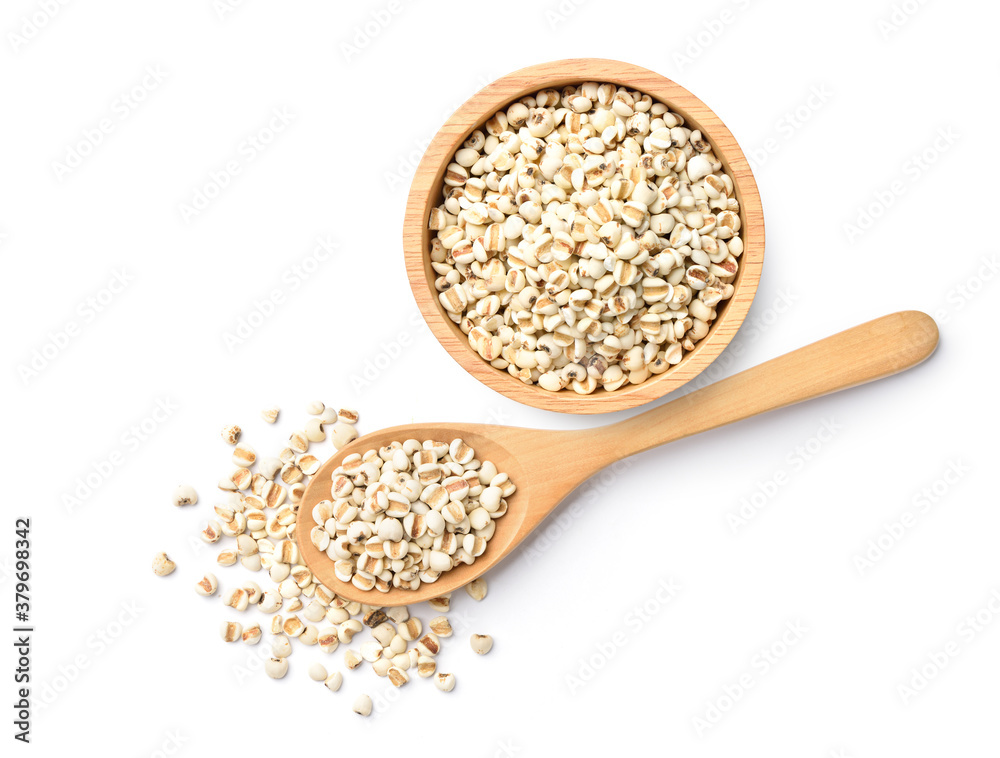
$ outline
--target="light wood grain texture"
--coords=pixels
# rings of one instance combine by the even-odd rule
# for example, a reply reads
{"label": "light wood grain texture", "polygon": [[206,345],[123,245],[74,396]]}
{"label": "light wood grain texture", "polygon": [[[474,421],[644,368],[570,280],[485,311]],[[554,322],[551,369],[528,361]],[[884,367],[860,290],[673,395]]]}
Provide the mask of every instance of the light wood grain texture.
{"label": "light wood grain texture", "polygon": [[[456,422],[400,426],[365,435],[336,454],[314,475],[300,503],[296,533],[299,549],[317,580],[345,598],[385,606],[413,604],[459,588],[493,567],[525,539],[562,500],[593,474],[622,458],[735,421],[891,375],[920,363],[932,353],[939,339],[935,321],[921,312],[907,311],[873,320],[775,359],[617,424],[581,431],[550,431]],[[484,554],[473,565],[461,565],[415,591],[394,589],[387,593],[365,592],[336,579],[332,561],[310,543],[313,505],[329,497],[331,473],[346,455],[410,438],[449,440],[461,438],[474,447],[479,460],[491,460],[517,484],[517,490],[508,500],[508,512],[496,522],[496,531]]]}
{"label": "light wood grain texture", "polygon": [[[747,160],[729,129],[703,102],[678,84],[652,71],[626,63],[600,59],[571,59],[536,65],[505,76],[479,91],[454,113],[431,141],[416,171],[407,202],[403,236],[405,262],[415,301],[432,331],[451,356],[474,377],[501,394],[528,405],[549,410],[582,414],[605,413],[634,407],[661,397],[686,383],[707,367],[729,344],[747,314],[759,283],[764,253],[764,222],[759,193]],[[431,233],[427,226],[430,209],[442,203],[441,190],[444,171],[461,142],[493,114],[513,101],[547,87],[556,88],[585,81],[608,82],[639,90],[668,105],[692,128],[701,129],[734,182],[741,210],[741,236],[745,245],[733,297],[722,305],[708,335],[673,368],[638,385],[628,385],[611,393],[601,389],[585,396],[566,390],[555,393],[524,383],[483,361],[468,343],[466,335],[445,314],[433,286],[435,276],[429,261]]]}

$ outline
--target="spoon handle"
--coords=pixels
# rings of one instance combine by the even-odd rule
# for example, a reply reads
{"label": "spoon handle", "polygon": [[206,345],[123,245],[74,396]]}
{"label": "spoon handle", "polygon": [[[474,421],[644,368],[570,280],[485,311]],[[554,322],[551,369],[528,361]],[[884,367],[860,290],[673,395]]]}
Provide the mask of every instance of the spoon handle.
{"label": "spoon handle", "polygon": [[889,376],[919,364],[933,352],[938,342],[938,328],[932,318],[920,311],[904,311],[881,317],[826,338],[717,382],[642,414],[599,430],[588,430],[589,444],[594,446],[594,435],[614,439],[614,444],[598,446],[612,453],[615,460],[676,440],[766,412]]}

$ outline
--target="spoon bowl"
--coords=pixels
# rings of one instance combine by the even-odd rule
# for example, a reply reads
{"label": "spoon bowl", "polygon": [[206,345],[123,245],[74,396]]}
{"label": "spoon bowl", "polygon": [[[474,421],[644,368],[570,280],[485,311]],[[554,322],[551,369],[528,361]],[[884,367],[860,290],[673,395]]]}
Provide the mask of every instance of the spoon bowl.
{"label": "spoon bowl", "polygon": [[[300,502],[295,533],[300,553],[317,581],[346,599],[384,607],[412,604],[452,592],[488,571],[517,547],[573,490],[601,469],[621,459],[682,438],[769,411],[895,374],[920,363],[934,351],[938,341],[938,327],[928,315],[913,310],[885,316],[852,328],[685,395],[652,410],[611,425],[580,431],[551,431],[456,422],[403,425],[367,434],[338,451],[312,478]],[[496,530],[483,555],[470,565],[461,564],[415,590],[392,588],[387,592],[365,591],[336,578],[333,560],[313,546],[308,534],[315,525],[311,513],[317,503],[330,497],[331,474],[345,456],[411,438],[450,441],[459,437],[473,447],[479,460],[491,460],[518,487],[508,500],[508,511],[496,521]]]}
{"label": "spoon bowl", "polygon": [[[347,599],[384,606],[405,605],[433,598],[464,585],[480,576],[504,557],[523,539],[530,527],[522,534],[528,514],[534,511],[532,504],[543,494],[520,460],[525,444],[551,432],[468,423],[430,423],[391,427],[364,435],[341,449],[325,463],[311,479],[301,499],[297,517],[296,536],[300,553],[318,581]],[[403,441],[410,438],[449,441],[459,437],[473,447],[479,460],[490,460],[497,464],[499,470],[506,472],[518,489],[507,499],[508,511],[495,521],[496,529],[485,553],[472,564],[460,564],[433,583],[423,583],[415,590],[392,588],[386,593],[360,590],[352,584],[339,581],[334,571],[334,561],[312,544],[308,534],[315,525],[311,512],[317,503],[329,499],[332,474],[346,456],[383,447],[394,441]]]}

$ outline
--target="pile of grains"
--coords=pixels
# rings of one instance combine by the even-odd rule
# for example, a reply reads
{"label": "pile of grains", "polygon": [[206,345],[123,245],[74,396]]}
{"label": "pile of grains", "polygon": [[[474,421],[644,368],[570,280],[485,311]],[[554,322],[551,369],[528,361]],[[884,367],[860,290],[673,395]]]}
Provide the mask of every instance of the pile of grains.
{"label": "pile of grains", "polygon": [[309,535],[314,546],[334,560],[337,578],[360,589],[387,592],[391,587],[413,590],[437,580],[441,574],[460,564],[471,564],[482,555],[495,530],[495,521],[507,512],[507,498],[517,489],[506,473],[499,472],[494,462],[476,460],[474,449],[459,438],[450,442],[409,440],[393,442],[383,448],[347,456],[332,474],[331,499],[322,501],[313,508],[314,527]]}
{"label": "pile of grains", "polygon": [[445,171],[442,204],[430,211],[429,228],[435,232],[429,251],[440,303],[483,360],[525,382],[555,392],[569,387],[580,395],[639,383],[676,365],[708,332],[718,306],[732,296],[743,244],[739,234],[741,223],[733,182],[704,134],[684,126],[684,119],[648,95],[611,84],[588,82],[525,97],[496,113],[464,142]]}
{"label": "pile of grains", "polygon": [[[225,427],[222,439],[232,447],[233,470],[218,482],[223,497],[199,537],[209,545],[232,539],[215,557],[219,568],[240,564],[251,572],[266,572],[266,589],[251,579],[235,577],[224,591],[213,572],[203,573],[193,587],[200,597],[219,598],[229,614],[262,613],[264,622],[226,619],[218,627],[223,642],[256,645],[269,633],[270,654],[262,667],[273,680],[285,678],[293,651],[300,645],[330,656],[344,645],[343,666],[349,671],[367,664],[396,689],[407,684],[412,676],[432,679],[439,690],[449,692],[455,688],[455,675],[436,671],[443,640],[456,634],[446,615],[436,615],[425,623],[406,607],[385,608],[346,600],[316,581],[300,556],[295,540],[296,515],[309,476],[317,472],[322,460],[309,452],[311,445],[330,439],[337,450],[356,439],[357,412],[313,402],[306,409],[314,417],[289,437],[287,446],[272,458],[261,458],[243,440],[240,426]],[[380,538],[379,544],[403,542],[412,560],[390,558],[383,570],[393,572],[386,581],[398,586],[428,581],[457,562],[472,562],[492,535],[493,519],[502,516],[514,485],[489,462],[477,462],[471,449],[458,439],[450,444],[409,441],[358,456],[359,470],[349,482],[341,482],[353,468],[355,456],[349,456],[334,475],[334,486],[348,489],[345,498],[370,490],[375,505],[385,509],[373,514],[364,497],[354,517],[332,525],[334,537],[321,526],[332,550],[353,529],[369,537],[348,550],[355,577],[361,574],[369,539]],[[340,691],[345,675],[316,660],[307,666],[309,677],[334,692]],[[199,496],[191,485],[178,486],[171,501],[177,507],[197,505]],[[162,551],[153,558],[154,575],[172,575],[177,565]],[[471,634],[469,643],[476,654],[486,654],[493,646],[489,635]],[[368,694],[359,694],[351,709],[364,717],[372,714],[373,700]],[[450,594],[426,602],[432,613],[443,614],[450,610]],[[478,579],[464,588],[477,602],[487,595],[486,581]],[[431,536],[429,521],[437,527],[434,511],[447,523],[438,536]],[[267,423],[276,423],[280,409],[272,407],[261,413]],[[412,580],[398,579],[408,571],[416,572]],[[440,491],[449,496],[436,509]],[[403,515],[401,500],[406,500],[408,511]]]}

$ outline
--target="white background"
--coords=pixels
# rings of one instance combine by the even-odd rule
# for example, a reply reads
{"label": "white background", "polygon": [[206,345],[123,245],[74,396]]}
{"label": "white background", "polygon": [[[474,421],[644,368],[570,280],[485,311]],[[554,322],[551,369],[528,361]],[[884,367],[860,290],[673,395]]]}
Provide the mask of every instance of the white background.
{"label": "white background", "polygon": [[[15,0],[1,12],[0,254],[4,271],[4,454],[9,476],[3,503],[1,629],[13,626],[13,518],[32,517],[33,695],[60,692],[34,708],[30,752],[50,757],[93,740],[111,755],[276,754],[310,748],[453,750],[468,756],[594,754],[643,748],[656,755],[996,755],[1000,653],[995,466],[997,269],[994,195],[998,6],[985,2],[755,2],[583,4],[353,3],[73,2],[61,5]],[[319,649],[297,648],[285,681],[239,674],[264,649],[220,642],[221,601],[196,597],[191,585],[215,559],[189,542],[217,499],[215,481],[229,469],[220,427],[237,422],[260,453],[276,453],[312,398],[361,410],[363,431],[411,421],[463,419],[552,428],[581,428],[617,418],[570,417],[519,406],[478,384],[451,361],[416,316],[402,266],[400,235],[408,179],[426,141],[454,108],[486,82],[527,64],[591,54],[653,68],[695,92],[720,115],[753,160],[768,222],[765,271],[748,323],[710,375],[716,379],[886,312],[919,308],[937,316],[943,334],[937,354],[912,372],[649,452],[571,499],[544,535],[489,576],[490,595],[479,605],[461,592],[452,604],[466,631],[446,643],[440,669],[455,671],[459,686],[449,695],[416,678],[368,721],[350,713],[354,696],[387,688],[369,669],[350,672],[336,695],[305,676]],[[180,207],[234,158],[241,171],[201,213],[185,219]],[[251,161],[240,143],[266,126],[275,108],[291,114],[291,122]],[[277,289],[282,300],[241,345],[225,341]],[[121,464],[74,504],[78,483],[117,452]],[[202,502],[182,512],[169,504],[171,490],[182,480],[198,487]],[[0,638],[4,704],[14,702],[12,645]],[[775,488],[742,527],[731,524],[744,499]],[[164,549],[179,565],[166,580],[151,575],[150,558]],[[494,635],[494,651],[480,659],[467,646],[471,630]],[[274,402],[285,410],[277,429],[260,422],[258,410]],[[916,695],[901,690],[921,667],[931,679]],[[317,239],[336,239],[337,253],[319,262]],[[9,705],[2,721],[5,756],[14,733]],[[111,123],[98,145],[85,144],[103,118]],[[70,171],[59,169],[73,149],[88,153]],[[120,98],[138,86],[142,101],[130,110]],[[216,569],[225,587],[244,569]],[[788,625],[805,629],[782,650]],[[127,286],[104,290],[123,271]]]}

